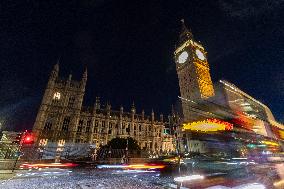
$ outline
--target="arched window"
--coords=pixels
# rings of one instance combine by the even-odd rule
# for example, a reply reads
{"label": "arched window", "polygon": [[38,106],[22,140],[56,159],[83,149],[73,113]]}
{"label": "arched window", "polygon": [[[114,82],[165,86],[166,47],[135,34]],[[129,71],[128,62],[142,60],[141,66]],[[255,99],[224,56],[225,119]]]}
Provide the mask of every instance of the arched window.
{"label": "arched window", "polygon": [[68,131],[69,126],[70,122],[70,117],[65,117],[63,121],[62,130],[63,131]]}
{"label": "arched window", "polygon": [[61,96],[61,93],[59,92],[55,92],[53,95],[53,100],[60,100]]}
{"label": "arched window", "polygon": [[76,97],[73,96],[69,97],[68,106],[69,107],[73,107],[75,103],[75,98]]}
{"label": "arched window", "polygon": [[86,126],[86,131],[87,133],[90,132],[91,122],[91,120],[88,120]]}
{"label": "arched window", "polygon": [[83,120],[79,120],[78,127],[77,126],[77,131],[78,133],[82,132],[83,124]]}
{"label": "arched window", "polygon": [[55,92],[53,95],[52,100],[52,104],[55,105],[59,105],[59,104],[61,97],[62,96],[60,92]]}
{"label": "arched window", "polygon": [[52,126],[52,124],[51,120],[47,120],[44,127],[44,130],[48,131],[51,130]]}
{"label": "arched window", "polygon": [[95,126],[97,129],[98,126],[98,122],[100,121],[96,120],[95,121]]}

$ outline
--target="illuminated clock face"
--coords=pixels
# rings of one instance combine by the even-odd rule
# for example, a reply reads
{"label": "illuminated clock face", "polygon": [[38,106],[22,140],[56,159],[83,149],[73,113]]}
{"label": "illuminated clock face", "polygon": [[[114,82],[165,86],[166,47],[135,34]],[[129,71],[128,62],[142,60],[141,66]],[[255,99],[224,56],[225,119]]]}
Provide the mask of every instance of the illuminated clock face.
{"label": "illuminated clock face", "polygon": [[196,53],[197,57],[201,60],[205,60],[205,57],[203,53],[198,49],[196,49]]}
{"label": "illuminated clock face", "polygon": [[183,51],[178,57],[178,63],[185,63],[188,58],[188,53],[185,51]]}

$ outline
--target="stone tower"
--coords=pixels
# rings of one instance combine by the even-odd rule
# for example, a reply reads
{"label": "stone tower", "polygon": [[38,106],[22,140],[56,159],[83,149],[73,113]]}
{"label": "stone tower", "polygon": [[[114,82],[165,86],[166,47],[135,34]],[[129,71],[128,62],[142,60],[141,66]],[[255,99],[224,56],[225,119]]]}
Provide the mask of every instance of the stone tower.
{"label": "stone tower", "polygon": [[66,141],[66,142],[70,139],[74,138],[76,130],[77,123],[79,119],[87,80],[87,68],[84,72],[81,80],[79,81],[72,80],[72,76],[71,73],[67,79],[63,79],[59,77],[59,64],[57,63],[54,67],[50,75],[38,113],[36,119],[33,129],[37,141],[41,140],[40,139],[57,141],[62,139]]}
{"label": "stone tower", "polygon": [[207,53],[204,48],[200,43],[195,41],[192,34],[185,25],[184,20],[182,20],[182,28],[174,55],[178,77],[180,90],[180,94],[182,99],[182,108],[184,121],[189,121],[193,120],[198,116],[196,112],[191,109],[192,104],[199,102],[208,98],[214,96],[214,90],[209,70],[209,65],[206,57]]}

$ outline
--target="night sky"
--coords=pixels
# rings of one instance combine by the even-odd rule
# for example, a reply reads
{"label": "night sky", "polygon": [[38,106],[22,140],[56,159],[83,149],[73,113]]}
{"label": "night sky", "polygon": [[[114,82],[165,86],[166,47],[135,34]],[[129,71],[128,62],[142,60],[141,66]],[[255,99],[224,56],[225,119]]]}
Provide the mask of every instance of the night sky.
{"label": "night sky", "polygon": [[129,110],[133,100],[139,113],[144,108],[148,115],[152,108],[158,113],[168,114],[172,104],[176,103],[179,94],[178,83],[173,57],[173,53],[181,27],[180,19],[184,18],[185,22],[192,31],[195,38],[203,44],[207,51],[213,82],[223,79],[230,81],[249,94],[270,107],[277,119],[283,122],[284,116],[284,0],[222,0],[146,1],[83,0],[79,1],[0,1],[0,8],[0,85],[0,119],[5,125],[4,129],[14,129],[19,130],[32,127],[51,69],[60,56],[60,76],[67,77],[70,72],[77,80],[81,77],[84,67],[88,67],[88,80],[84,104],[92,106],[96,96],[100,96],[103,102],[110,101],[113,109],[119,109],[120,104],[124,106],[125,110]]}

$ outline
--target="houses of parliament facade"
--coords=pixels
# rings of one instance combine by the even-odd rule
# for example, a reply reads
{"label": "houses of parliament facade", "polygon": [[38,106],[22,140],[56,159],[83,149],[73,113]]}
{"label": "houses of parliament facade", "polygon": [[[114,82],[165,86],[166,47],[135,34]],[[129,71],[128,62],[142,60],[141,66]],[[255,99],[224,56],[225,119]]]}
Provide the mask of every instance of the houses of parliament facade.
{"label": "houses of parliament facade", "polygon": [[38,113],[36,119],[33,129],[37,142],[41,145],[46,145],[47,142],[65,143],[85,143],[94,144],[98,147],[106,144],[112,139],[118,137],[122,138],[131,137],[138,141],[140,148],[153,152],[169,152],[174,150],[174,141],[171,135],[164,132],[167,122],[165,122],[162,113],[157,120],[153,109],[150,116],[146,116],[144,111],[137,113],[133,103],[130,112],[126,112],[122,106],[119,110],[112,110],[111,105],[107,103],[105,106],[101,106],[100,100],[97,96],[94,106],[90,107],[86,107],[82,106],[87,79],[87,68],[84,72],[80,81],[73,80],[71,75],[66,79],[59,78],[59,64],[57,63],[54,67],[50,75]]}

